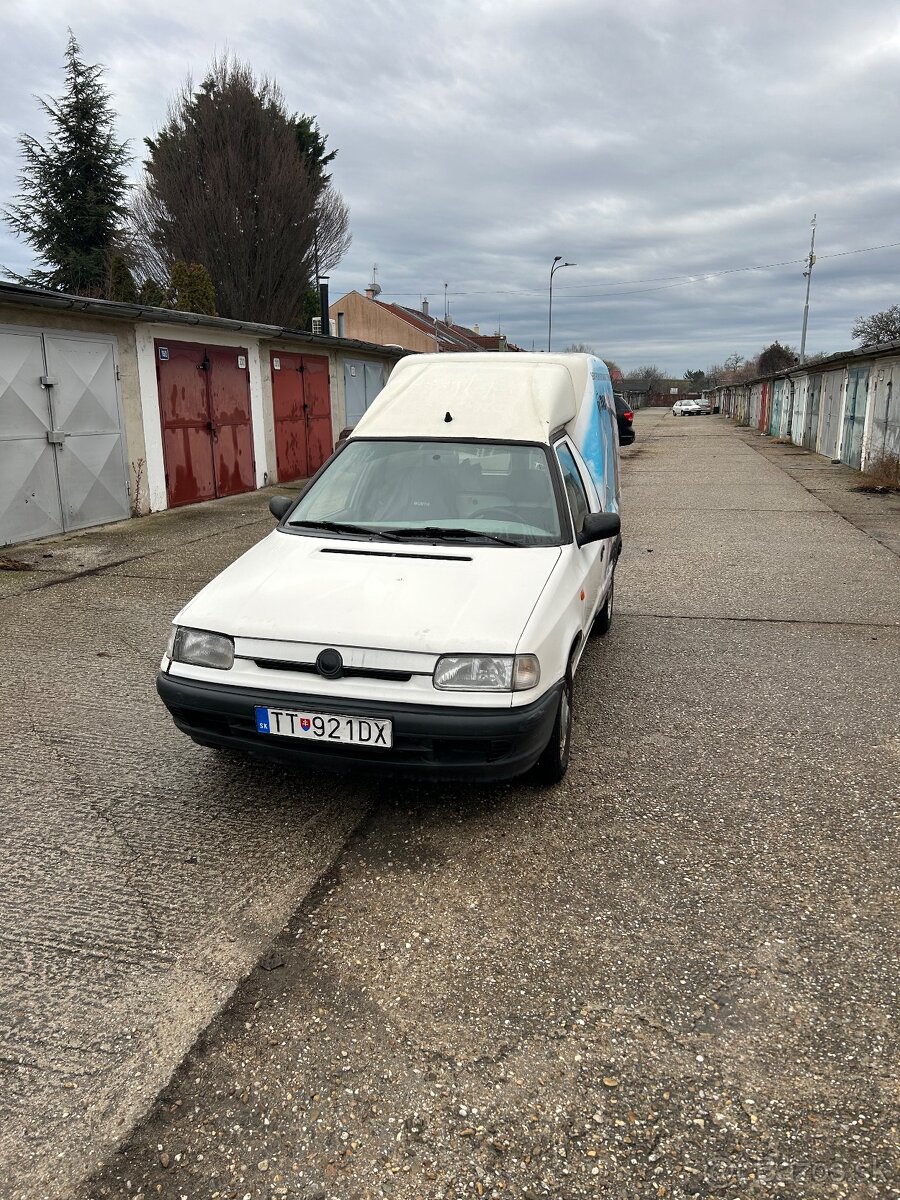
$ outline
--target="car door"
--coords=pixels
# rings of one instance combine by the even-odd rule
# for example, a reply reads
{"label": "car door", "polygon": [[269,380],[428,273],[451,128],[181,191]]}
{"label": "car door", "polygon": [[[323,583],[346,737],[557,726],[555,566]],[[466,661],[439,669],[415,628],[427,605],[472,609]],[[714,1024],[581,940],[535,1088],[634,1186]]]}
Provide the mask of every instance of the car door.
{"label": "car door", "polygon": [[575,553],[573,558],[581,600],[581,625],[583,634],[587,636],[595,614],[605,595],[608,577],[611,570],[611,542],[604,541],[578,546],[577,539],[582,530],[588,513],[603,511],[599,497],[584,463],[576,448],[567,437],[558,441],[554,447],[562,476],[576,539]]}

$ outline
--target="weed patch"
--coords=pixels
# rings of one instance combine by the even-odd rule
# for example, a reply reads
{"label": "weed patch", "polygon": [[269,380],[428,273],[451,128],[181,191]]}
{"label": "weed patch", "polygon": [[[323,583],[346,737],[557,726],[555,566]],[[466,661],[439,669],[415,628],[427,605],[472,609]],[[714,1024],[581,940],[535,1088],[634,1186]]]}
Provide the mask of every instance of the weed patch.
{"label": "weed patch", "polygon": [[865,482],[853,488],[855,492],[878,493],[900,491],[900,455],[885,455],[871,463],[863,473]]}
{"label": "weed patch", "polygon": [[33,569],[31,565],[25,562],[20,561],[5,555],[0,554],[0,570],[19,571],[29,571]]}

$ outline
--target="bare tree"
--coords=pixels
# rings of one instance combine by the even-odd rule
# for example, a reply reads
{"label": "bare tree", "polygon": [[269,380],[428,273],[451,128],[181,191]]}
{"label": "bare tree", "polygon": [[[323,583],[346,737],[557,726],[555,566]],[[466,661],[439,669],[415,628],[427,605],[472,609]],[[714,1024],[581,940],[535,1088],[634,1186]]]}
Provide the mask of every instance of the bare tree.
{"label": "bare tree", "polygon": [[629,378],[637,380],[645,381],[649,383],[651,392],[658,391],[664,382],[666,378],[663,373],[656,365],[650,364],[638,367],[631,372]]}
{"label": "bare tree", "polygon": [[[144,181],[133,207],[134,257],[145,275],[163,284],[176,260],[203,264],[211,275],[220,315],[283,325],[294,323],[313,274],[320,178],[297,151],[296,130],[277,85],[266,78],[256,79],[246,64],[224,57],[214,61],[209,75],[196,92],[188,79],[168,109],[167,121],[155,138],[145,140],[149,150]],[[330,260],[336,262],[346,241],[346,209],[339,197],[328,202],[334,229],[326,244]]]}
{"label": "bare tree", "polygon": [[326,275],[337,266],[348,250],[352,240],[349,228],[349,208],[338,191],[329,183],[322,193],[316,208],[316,222],[315,245],[318,275]]}
{"label": "bare tree", "polygon": [[735,352],[728,356],[722,366],[722,382],[733,385],[740,384],[753,377],[756,373],[756,359],[749,360],[739,353]]}
{"label": "bare tree", "polygon": [[[565,347],[565,353],[584,353],[596,356],[597,353],[594,347],[585,343],[571,343]],[[613,360],[609,360],[603,359],[611,378],[614,383],[622,379],[623,374],[617,363]]]}
{"label": "bare tree", "polygon": [[746,364],[745,357],[736,351],[727,357],[723,365],[725,373],[736,377],[741,370]]}
{"label": "bare tree", "polygon": [[867,317],[857,317],[851,331],[851,336],[864,345],[870,345],[889,342],[900,338],[900,305],[896,304],[888,308]]}

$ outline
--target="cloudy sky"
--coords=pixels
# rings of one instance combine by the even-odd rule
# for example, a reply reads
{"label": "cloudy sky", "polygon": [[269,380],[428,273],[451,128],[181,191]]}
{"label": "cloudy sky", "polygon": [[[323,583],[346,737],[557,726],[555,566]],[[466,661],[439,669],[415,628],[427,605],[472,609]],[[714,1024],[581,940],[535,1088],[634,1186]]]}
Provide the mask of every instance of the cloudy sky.
{"label": "cloudy sky", "polygon": [[[547,348],[549,266],[556,254],[578,265],[556,273],[553,298],[553,348],[584,342],[627,368],[652,362],[675,374],[758,349],[775,339],[799,345],[811,216],[819,216],[807,351],[846,349],[854,318],[900,302],[900,9],[895,0],[558,0],[384,0],[359,2],[188,0],[126,4],[117,0],[4,0],[0,122],[0,201],[15,194],[19,132],[46,132],[33,95],[58,95],[67,25],[73,28],[87,61],[104,63],[119,115],[119,134],[135,147],[163,121],[167,100],[188,73],[200,78],[214,53],[228,50],[279,81],[291,109],[314,114],[338,153],[333,178],[350,206],[353,246],[331,281],[332,298],[367,283],[377,262],[383,297],[443,314],[445,282],[452,318],[490,333],[499,327],[524,348]],[[0,263],[20,271],[30,265],[29,253],[4,226],[0,230]]]}

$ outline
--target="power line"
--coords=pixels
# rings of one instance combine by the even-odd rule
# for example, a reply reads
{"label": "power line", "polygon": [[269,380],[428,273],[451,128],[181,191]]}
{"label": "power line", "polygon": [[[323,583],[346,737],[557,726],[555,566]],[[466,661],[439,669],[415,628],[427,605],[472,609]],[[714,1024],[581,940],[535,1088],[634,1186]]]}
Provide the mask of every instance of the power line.
{"label": "power line", "polygon": [[[806,263],[806,258],[801,258],[771,263],[727,268],[711,272],[700,272],[689,274],[647,278],[625,282],[613,286],[628,290],[594,292],[584,297],[587,299],[613,297],[665,290],[732,274],[771,270]],[[460,296],[499,295],[528,296],[543,295],[543,289],[479,289],[450,291],[449,295]],[[817,260],[856,255],[900,246],[899,242],[890,243],[844,251],[818,255]],[[596,284],[560,285],[559,291],[585,290],[597,286]],[[430,289],[420,289],[413,292],[389,292],[392,297],[420,296]],[[661,287],[641,288],[635,286],[644,283],[661,283]]]}

